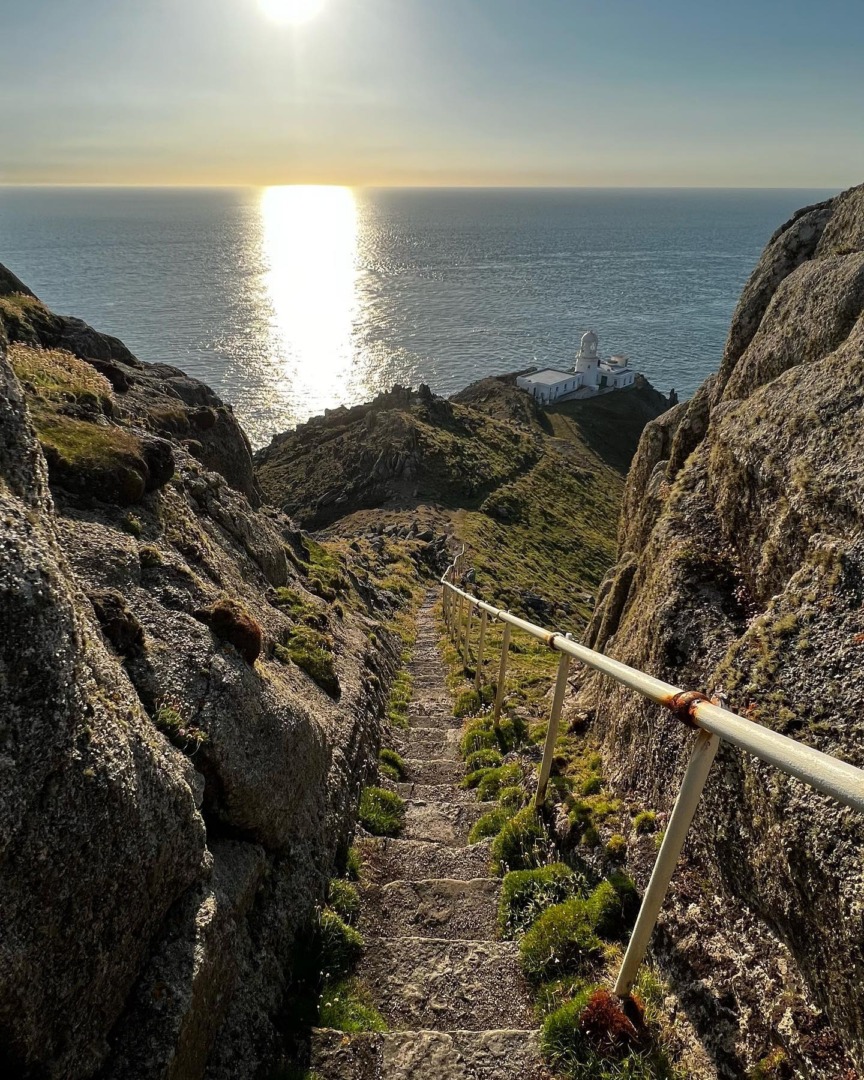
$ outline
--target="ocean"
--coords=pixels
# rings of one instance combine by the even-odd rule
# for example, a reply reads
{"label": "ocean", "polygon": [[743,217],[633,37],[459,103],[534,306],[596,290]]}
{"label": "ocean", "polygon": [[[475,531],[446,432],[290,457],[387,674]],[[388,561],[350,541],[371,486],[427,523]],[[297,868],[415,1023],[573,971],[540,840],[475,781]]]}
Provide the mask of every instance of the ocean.
{"label": "ocean", "polygon": [[233,406],[255,445],[329,407],[363,401],[398,382],[450,394],[477,378],[533,365],[569,368],[583,331],[598,333],[601,354],[623,353],[659,390],[687,397],[719,363],[734,305],[770,234],[797,209],[833,193],[795,190],[360,190],[320,187],[281,187],[260,189],[0,188],[0,261],[16,273],[55,311],[75,315],[120,338],[143,360],[170,363],[205,381]]}

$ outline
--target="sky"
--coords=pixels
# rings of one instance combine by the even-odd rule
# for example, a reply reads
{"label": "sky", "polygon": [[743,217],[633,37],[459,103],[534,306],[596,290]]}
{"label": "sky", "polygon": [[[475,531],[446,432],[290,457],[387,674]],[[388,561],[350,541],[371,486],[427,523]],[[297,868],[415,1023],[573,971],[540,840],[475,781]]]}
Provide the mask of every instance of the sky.
{"label": "sky", "polygon": [[860,0],[515,0],[325,0],[321,14],[299,27],[268,19],[258,0],[0,0],[0,183],[258,185],[303,183],[384,186],[728,186],[841,188],[864,181],[864,8]]}

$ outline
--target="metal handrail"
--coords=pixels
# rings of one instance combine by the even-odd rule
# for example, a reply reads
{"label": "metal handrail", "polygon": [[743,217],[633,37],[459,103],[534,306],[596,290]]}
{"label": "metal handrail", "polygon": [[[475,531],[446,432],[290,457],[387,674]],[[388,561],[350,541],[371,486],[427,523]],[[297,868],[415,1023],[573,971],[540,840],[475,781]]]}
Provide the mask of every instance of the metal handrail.
{"label": "metal handrail", "polygon": [[[475,608],[481,613],[483,629],[490,618],[505,624],[494,713],[496,725],[500,717],[511,627],[521,630],[561,654],[534,806],[540,806],[545,798],[571,657],[669,709],[698,734],[614,990],[622,997],[628,997],[644,955],[721,738],[858,812],[864,813],[864,771],[734,713],[699,692],[685,691],[574,641],[567,634],[552,632],[489,604],[454,584],[454,580],[461,571],[465,553],[464,546],[441,578],[444,618],[452,638],[460,646],[466,667],[469,655],[470,614]],[[480,687],[484,633],[479,644],[475,684]],[[467,618],[460,615],[467,604]]]}

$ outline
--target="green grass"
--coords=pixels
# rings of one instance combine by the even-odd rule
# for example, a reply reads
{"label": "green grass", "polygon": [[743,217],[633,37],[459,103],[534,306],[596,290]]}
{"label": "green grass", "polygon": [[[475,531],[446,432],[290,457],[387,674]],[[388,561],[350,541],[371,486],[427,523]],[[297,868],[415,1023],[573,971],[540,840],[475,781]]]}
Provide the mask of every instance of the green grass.
{"label": "green grass", "polygon": [[296,625],[290,632],[285,644],[276,646],[274,652],[277,658],[284,663],[293,662],[310,676],[330,697],[339,698],[341,691],[332,650],[332,639],[314,628],[304,625]]}
{"label": "green grass", "polygon": [[633,825],[634,831],[638,834],[653,833],[656,828],[656,813],[648,810],[639,812],[633,819]]}
{"label": "green grass", "polygon": [[413,681],[410,675],[406,670],[402,669],[395,676],[391,685],[387,708],[387,715],[390,722],[393,726],[404,729],[408,727],[408,710],[413,690]]}
{"label": "green grass", "polygon": [[405,803],[396,793],[377,787],[366,787],[361,794],[358,818],[360,823],[368,832],[378,836],[397,836],[401,831],[405,814]]}
{"label": "green grass", "polygon": [[492,865],[496,872],[503,873],[507,871],[533,869],[547,861],[551,845],[539,814],[533,807],[526,807],[511,817],[494,839],[491,850]]}
{"label": "green grass", "polygon": [[556,1070],[571,1080],[675,1080],[676,1074],[663,1050],[639,1035],[607,992],[598,988],[589,986],[577,992],[573,998],[547,1016],[541,1029],[541,1051]]}
{"label": "green grass", "polygon": [[504,807],[498,806],[479,818],[475,823],[469,833],[469,843],[474,844],[488,838],[497,836],[513,815]]}
{"label": "green grass", "polygon": [[543,910],[519,942],[520,961],[524,972],[531,979],[540,982],[566,975],[587,975],[596,969],[603,956],[603,943],[596,933],[591,911],[586,901],[577,896]]}
{"label": "green grass", "polygon": [[405,776],[405,765],[401,756],[394,750],[387,748],[382,748],[379,752],[379,772],[394,782],[401,782]]}
{"label": "green grass", "polygon": [[477,752],[486,751],[495,751],[505,754],[509,753],[523,744],[527,734],[527,727],[521,718],[514,716],[503,716],[496,727],[491,714],[470,718],[464,728],[460,741],[460,753],[467,759]]}
{"label": "green grass", "polygon": [[498,799],[499,805],[509,810],[513,813],[523,808],[530,801],[530,795],[521,784],[503,786],[498,793]]}
{"label": "green grass", "polygon": [[360,881],[362,874],[362,858],[356,846],[352,845],[348,850],[345,859],[345,877],[350,881]]}
{"label": "green grass", "polygon": [[504,876],[499,904],[498,921],[499,930],[503,937],[513,938],[525,932],[547,908],[571,897],[585,897],[591,889],[587,872],[578,871],[563,863],[554,863],[534,870],[511,871]]}
{"label": "green grass", "polygon": [[387,1030],[386,1022],[375,1007],[366,988],[356,979],[346,979],[325,986],[320,998],[318,1023],[320,1027],[335,1029],[349,1033],[370,1032],[382,1032]]}
{"label": "green grass", "polygon": [[468,755],[465,760],[466,768],[466,772],[469,774],[478,770],[489,768],[495,768],[501,765],[503,760],[501,753],[496,749],[486,749],[473,752]]}
{"label": "green grass", "polygon": [[513,763],[496,768],[482,770],[482,775],[476,785],[477,799],[482,802],[496,799],[502,788],[515,785],[522,779],[522,769],[519,764]]}
{"label": "green grass", "polygon": [[320,968],[322,977],[326,980],[340,979],[351,972],[359,959],[363,949],[363,940],[360,934],[350,926],[334,911],[325,908],[320,914],[319,923]]}
{"label": "green grass", "polygon": [[330,881],[328,889],[328,905],[342,920],[350,925],[355,921],[360,909],[360,897],[356,886],[347,880],[339,878],[335,878]]}

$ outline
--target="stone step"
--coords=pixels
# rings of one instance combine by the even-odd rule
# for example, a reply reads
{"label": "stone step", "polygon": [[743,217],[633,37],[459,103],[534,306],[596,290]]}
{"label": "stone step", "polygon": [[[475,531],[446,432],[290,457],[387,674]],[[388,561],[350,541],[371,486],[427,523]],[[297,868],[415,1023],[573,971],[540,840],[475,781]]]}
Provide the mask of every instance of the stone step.
{"label": "stone step", "polygon": [[461,941],[407,937],[392,939],[367,937],[357,975],[366,985],[376,1006],[392,1030],[482,1030],[502,1028],[526,1029],[531,1025],[532,1016],[527,989],[520,971],[516,946],[514,942]]}
{"label": "stone step", "polygon": [[311,1070],[322,1080],[551,1080],[551,1075],[542,1064],[536,1030],[418,1031],[350,1034],[326,1029],[315,1029],[312,1034]]}
{"label": "stone step", "polygon": [[498,902],[500,894],[500,881],[485,878],[469,880],[439,879],[393,882],[383,885],[371,885],[362,890],[362,904],[358,928],[365,937],[414,937],[467,940],[493,940],[496,936]]}
{"label": "stone step", "polygon": [[489,873],[491,839],[468,847],[455,848],[439,843],[400,839],[365,837],[356,842],[363,864],[363,882],[382,884],[390,881],[441,878],[468,880],[484,876]]}
{"label": "stone step", "polygon": [[442,784],[450,784],[457,787],[466,772],[464,762],[460,760],[446,759],[429,759],[403,758],[407,780],[413,782],[431,785]]}
{"label": "stone step", "polygon": [[405,839],[437,842],[454,847],[467,846],[470,831],[475,822],[491,808],[475,801],[471,792],[463,792],[450,788],[450,801],[411,799],[406,802],[404,823],[401,834]]}
{"label": "stone step", "polygon": [[404,731],[397,731],[392,734],[399,752],[403,757],[418,758],[430,758],[458,760],[458,749],[460,728],[416,726]]}
{"label": "stone step", "polygon": [[443,728],[452,728],[461,729],[463,722],[453,716],[452,707],[449,702],[436,700],[420,702],[408,706],[408,714],[413,726],[421,726]]}
{"label": "stone step", "polygon": [[470,804],[477,801],[475,793],[470,790],[460,788],[458,784],[445,782],[437,783],[421,783],[413,781],[398,783],[392,783],[392,787],[403,799],[429,802]]}

